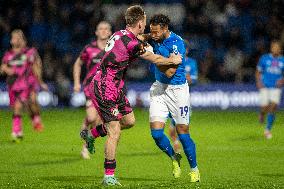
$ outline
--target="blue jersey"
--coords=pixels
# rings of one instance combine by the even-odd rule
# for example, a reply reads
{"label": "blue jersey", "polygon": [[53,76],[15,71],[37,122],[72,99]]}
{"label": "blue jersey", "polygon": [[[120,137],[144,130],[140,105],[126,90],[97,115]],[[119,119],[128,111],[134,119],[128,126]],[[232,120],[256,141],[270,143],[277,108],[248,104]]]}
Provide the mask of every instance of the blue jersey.
{"label": "blue jersey", "polygon": [[182,62],[178,67],[174,75],[170,78],[169,78],[162,72],[158,69],[156,65],[154,65],[155,69],[154,68],[155,74],[155,79],[160,82],[166,84],[176,85],[180,85],[186,83],[185,70],[185,54],[186,52],[183,39],[179,36],[171,32],[169,37],[165,39],[164,39],[162,43],[155,42],[154,40],[151,40],[150,43],[153,47],[153,50],[155,54],[157,54],[161,55],[165,57],[169,57],[171,53],[180,54],[181,54],[182,58]]}
{"label": "blue jersey", "polygon": [[185,60],[185,68],[186,74],[189,74],[192,81],[192,85],[195,85],[197,83],[198,75],[198,69],[196,60],[189,57],[186,57]]}
{"label": "blue jersey", "polygon": [[283,78],[284,68],[284,57],[282,56],[277,57],[273,57],[272,54],[266,54],[262,56],[261,57],[257,66],[258,71],[261,72],[262,76],[261,78],[262,80],[263,85],[267,88],[275,88],[278,80]]}

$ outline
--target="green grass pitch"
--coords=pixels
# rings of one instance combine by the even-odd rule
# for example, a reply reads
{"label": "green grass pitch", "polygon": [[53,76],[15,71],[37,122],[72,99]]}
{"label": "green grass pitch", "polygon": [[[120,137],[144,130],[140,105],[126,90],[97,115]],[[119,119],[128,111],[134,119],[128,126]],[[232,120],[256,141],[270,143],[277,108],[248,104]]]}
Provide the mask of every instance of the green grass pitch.
{"label": "green grass pitch", "polygon": [[[200,183],[189,183],[188,178],[189,167],[184,154],[182,161],[182,178],[174,180],[171,173],[171,160],[156,147],[150,135],[148,119],[148,111],[136,109],[135,114],[137,122],[134,128],[123,131],[120,142],[117,155],[117,168],[116,175],[125,188],[245,188],[284,188],[284,112],[279,112],[273,130],[273,137],[270,141],[263,138],[263,128],[257,123],[257,112],[247,112],[197,111],[193,112],[191,123],[191,135],[197,144],[197,156],[202,179]],[[28,116],[24,116],[24,131],[25,137],[23,143],[17,144],[10,142],[11,122],[11,112],[1,110],[0,115],[0,188],[100,188],[103,175],[103,165],[104,159],[103,155],[104,139],[99,138],[96,142],[97,153],[93,155],[91,160],[83,160],[80,156],[82,142],[79,137],[79,129],[85,114],[83,109],[61,109],[57,110],[45,110],[42,114],[42,118],[45,125],[45,130],[42,134],[33,132]]]}

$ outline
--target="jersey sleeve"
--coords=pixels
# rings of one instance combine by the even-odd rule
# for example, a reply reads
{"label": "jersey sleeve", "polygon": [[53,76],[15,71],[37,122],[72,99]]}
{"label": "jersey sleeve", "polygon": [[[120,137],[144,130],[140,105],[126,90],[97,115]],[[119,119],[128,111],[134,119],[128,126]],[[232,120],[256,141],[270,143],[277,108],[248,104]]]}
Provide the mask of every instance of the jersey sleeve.
{"label": "jersey sleeve", "polygon": [[145,47],[146,45],[147,47],[147,43],[145,43],[141,41],[137,40],[138,41],[134,40],[136,41],[132,40],[134,41],[130,41],[127,46],[128,50],[134,58],[137,58],[146,52]]}
{"label": "jersey sleeve", "polygon": [[265,67],[265,56],[261,56],[257,65],[257,69],[259,72],[263,72],[263,71]]}
{"label": "jersey sleeve", "polygon": [[190,71],[190,75],[192,79],[196,81],[198,78],[198,73],[197,64],[196,60],[192,59],[192,69]]}
{"label": "jersey sleeve", "polygon": [[88,61],[89,56],[87,50],[88,47],[86,45],[83,50],[82,50],[80,54],[80,58],[84,63]]}
{"label": "jersey sleeve", "polygon": [[[284,78],[284,66],[282,68],[282,75]],[[284,59],[284,58],[282,58],[281,61],[284,65]]]}
{"label": "jersey sleeve", "polygon": [[37,55],[38,57],[38,52],[36,48],[33,47],[29,49],[27,53],[28,54],[28,58],[29,62],[34,63],[36,59]]}

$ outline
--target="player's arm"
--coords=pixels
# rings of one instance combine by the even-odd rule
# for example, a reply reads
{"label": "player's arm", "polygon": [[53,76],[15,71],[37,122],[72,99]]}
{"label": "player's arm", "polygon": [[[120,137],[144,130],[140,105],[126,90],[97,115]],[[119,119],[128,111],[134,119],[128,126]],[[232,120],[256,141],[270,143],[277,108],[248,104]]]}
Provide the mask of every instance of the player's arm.
{"label": "player's arm", "polygon": [[33,72],[37,78],[39,82],[42,89],[47,90],[48,90],[48,86],[46,84],[43,80],[42,77],[42,61],[38,53],[36,53],[35,56],[35,61],[33,65],[32,66]]}
{"label": "player's arm", "polygon": [[137,36],[138,39],[144,42],[147,41],[151,39],[151,34],[149,33],[147,34],[141,34]]}
{"label": "player's arm", "polygon": [[186,76],[187,81],[190,86],[193,82],[191,77],[189,73],[187,73]]}
{"label": "player's arm", "polygon": [[74,92],[80,92],[81,86],[80,82],[81,68],[83,64],[83,62],[79,56],[74,64],[73,69],[74,88]]}
{"label": "player's arm", "polygon": [[282,74],[282,78],[277,81],[277,87],[281,88],[282,87],[284,86],[284,69],[283,67]]}
{"label": "player's arm", "polygon": [[12,68],[7,65],[9,64],[4,63],[4,62],[3,60],[0,68],[1,75],[3,73],[4,73],[8,75],[9,76],[14,75],[15,74]]}
{"label": "player's arm", "polygon": [[194,61],[192,66],[193,66],[190,70],[190,72],[186,74],[186,76],[187,80],[190,85],[195,85],[197,82],[198,76],[198,72],[197,63],[194,59],[193,61]]}
{"label": "player's arm", "polygon": [[164,57],[160,55],[158,55],[148,51],[144,51],[146,52],[139,56],[146,60],[150,61],[158,66],[167,65],[177,65],[181,63],[182,62],[182,58],[180,54],[174,55],[176,54],[171,54],[169,58]]}
{"label": "player's arm", "polygon": [[263,64],[263,57],[261,57],[258,63],[255,74],[256,85],[258,89],[259,89],[264,87],[262,81],[262,72],[264,68],[262,67],[264,67]]}
{"label": "player's arm", "polygon": [[171,78],[176,72],[178,65],[164,65],[160,66],[157,66],[159,70],[163,73],[169,78]]}
{"label": "player's arm", "polygon": [[258,70],[256,70],[255,77],[256,81],[256,85],[258,89],[263,88],[263,83],[262,85],[261,77],[262,73]]}

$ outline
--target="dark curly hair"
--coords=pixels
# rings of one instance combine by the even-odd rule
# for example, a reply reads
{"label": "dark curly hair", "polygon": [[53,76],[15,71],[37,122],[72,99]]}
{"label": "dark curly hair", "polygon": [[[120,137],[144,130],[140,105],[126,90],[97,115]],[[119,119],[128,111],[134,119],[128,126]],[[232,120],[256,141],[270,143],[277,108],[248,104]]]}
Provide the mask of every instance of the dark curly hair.
{"label": "dark curly hair", "polygon": [[153,16],[152,16],[150,20],[150,24],[155,26],[160,25],[162,27],[169,26],[170,22],[170,20],[168,16],[163,14],[157,14]]}

